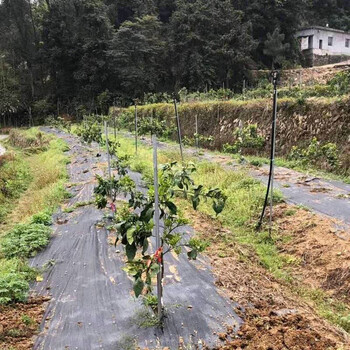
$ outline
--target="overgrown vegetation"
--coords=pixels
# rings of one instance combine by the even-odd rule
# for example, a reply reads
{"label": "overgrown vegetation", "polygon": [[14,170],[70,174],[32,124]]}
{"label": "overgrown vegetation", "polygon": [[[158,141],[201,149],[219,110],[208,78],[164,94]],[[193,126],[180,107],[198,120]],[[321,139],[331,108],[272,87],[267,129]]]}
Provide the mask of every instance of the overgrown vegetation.
{"label": "overgrown vegetation", "polygon": [[234,133],[234,137],[235,141],[232,145],[226,143],[223,147],[223,151],[226,153],[240,154],[239,155],[255,153],[260,151],[264,148],[265,144],[265,139],[258,134],[258,128],[257,124],[252,124],[242,128],[237,128]]}
{"label": "overgrown vegetation", "polygon": [[1,180],[3,184],[1,194],[0,207],[2,215],[2,223],[0,241],[0,304],[26,300],[30,282],[37,276],[38,272],[30,268],[26,263],[26,259],[34,255],[47,245],[51,232],[50,226],[52,222],[51,215],[53,211],[66,195],[64,184],[66,177],[66,165],[67,159],[63,153],[68,149],[63,142],[53,137],[42,134],[36,129],[23,130],[14,130],[10,132],[8,145],[13,156],[6,158],[2,165]]}
{"label": "overgrown vegetation", "polygon": [[313,138],[310,143],[306,148],[302,148],[295,146],[292,149],[288,159],[296,161],[297,165],[306,166],[310,165],[315,167],[316,166],[327,170],[334,171],[338,169],[339,165],[339,151],[337,147],[334,143],[328,143],[321,145],[317,138]]}
{"label": "overgrown vegetation", "polygon": [[49,115],[81,115],[94,113],[105,114],[109,105],[116,104],[115,99],[123,105],[130,105],[131,99],[155,102],[169,99],[169,95],[185,87],[182,91],[205,93],[210,98],[226,99],[244,89],[243,80],[251,85],[255,82],[250,70],[276,67],[289,68],[301,63],[295,32],[302,25],[327,25],[339,29],[349,29],[349,9],[346,2],[329,0],[319,1],[287,0],[276,3],[257,0],[250,1],[206,0],[182,1],[184,0],[114,2],[110,0],[94,0],[62,2],[53,2],[20,0],[0,2],[0,22],[1,26],[0,51],[1,62],[0,113],[2,123],[27,124],[36,121],[41,122]]}
{"label": "overgrown vegetation", "polygon": [[[290,166],[303,171],[309,170],[314,172],[320,170],[345,178],[349,176],[350,164],[349,152],[347,148],[346,121],[341,111],[347,106],[347,99],[337,101],[332,99],[332,115],[319,119],[318,113],[328,113],[328,102],[324,100],[320,101],[308,100],[304,106],[292,99],[279,99],[279,114],[277,158],[278,164]],[[270,118],[265,117],[271,113],[271,101],[231,101],[216,101],[185,103],[179,104],[178,108],[181,122],[181,131],[184,145],[194,146],[198,142],[199,146],[214,150],[218,150],[251,160],[258,166],[267,162],[269,144],[268,139],[270,135]],[[151,119],[153,124],[157,124],[163,132],[162,140],[177,140],[177,135],[175,127],[174,110],[173,104],[159,103],[151,105],[138,106],[139,124],[147,125]],[[135,110],[133,106],[122,111],[118,116],[119,126],[132,132],[134,131],[134,116]],[[311,153],[306,154],[301,148],[308,148],[310,142],[310,152],[312,147],[313,125],[317,122],[320,129],[316,131],[321,150],[310,160]],[[299,130],[307,128],[300,140],[289,131],[295,121]],[[339,132],[330,133],[330,128],[339,128]],[[338,125],[332,125],[330,120],[335,120]],[[196,119],[199,127],[196,135]],[[257,120],[253,124],[251,120]],[[316,112],[311,111],[317,108]]]}

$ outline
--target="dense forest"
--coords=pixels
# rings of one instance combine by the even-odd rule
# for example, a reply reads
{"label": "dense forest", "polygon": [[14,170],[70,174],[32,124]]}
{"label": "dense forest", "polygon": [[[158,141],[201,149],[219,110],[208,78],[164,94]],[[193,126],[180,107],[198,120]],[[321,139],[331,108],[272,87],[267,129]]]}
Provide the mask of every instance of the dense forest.
{"label": "dense forest", "polygon": [[164,92],[171,94],[184,87],[190,91],[202,91],[223,87],[235,90],[241,89],[243,79],[249,80],[249,70],[276,66],[286,68],[299,64],[300,58],[294,34],[298,27],[311,24],[324,25],[340,29],[350,29],[350,3],[345,0],[130,0],[3,0],[0,3],[0,116],[3,123],[16,122],[20,124],[34,118],[39,120],[50,114],[81,114],[95,112],[104,114],[111,103],[127,104],[136,98],[142,101],[146,93]]}

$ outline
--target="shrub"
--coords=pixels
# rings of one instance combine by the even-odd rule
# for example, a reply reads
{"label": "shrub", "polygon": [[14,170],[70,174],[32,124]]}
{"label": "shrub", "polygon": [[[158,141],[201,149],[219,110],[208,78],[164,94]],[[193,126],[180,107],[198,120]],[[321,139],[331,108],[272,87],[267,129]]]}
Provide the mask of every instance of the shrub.
{"label": "shrub", "polygon": [[23,301],[26,299],[29,288],[29,281],[35,279],[37,272],[22,261],[18,259],[14,259],[6,260],[2,259],[4,260],[0,260],[0,304],[6,304],[10,302],[17,301]]}
{"label": "shrub", "polygon": [[27,281],[20,274],[16,273],[8,273],[0,276],[0,304],[7,304],[11,302],[18,301],[22,302],[26,300],[28,291],[29,289],[29,285]]}
{"label": "shrub", "polygon": [[46,226],[50,226],[52,223],[52,219],[51,214],[47,211],[42,211],[32,216],[31,221],[31,223],[36,224],[41,224]]}
{"label": "shrub", "polygon": [[336,95],[340,95],[349,93],[350,75],[350,71],[343,71],[345,72],[340,72],[335,75],[328,83],[333,91]]}
{"label": "shrub", "polygon": [[260,150],[264,147],[265,143],[265,139],[258,134],[258,128],[257,124],[251,124],[246,127],[242,129],[241,128],[237,128],[234,133],[235,141],[233,145],[225,144],[223,147],[223,151],[227,153],[236,153],[240,154],[244,152],[245,153],[251,153],[255,150]]}
{"label": "shrub", "polygon": [[337,147],[334,143],[328,143],[321,145],[319,141],[314,137],[306,148],[301,148],[294,146],[291,151],[288,158],[291,160],[297,161],[300,165],[305,166],[309,164],[313,165],[330,170],[334,170],[338,168],[339,164],[339,151]]}
{"label": "shrub", "polygon": [[6,235],[1,243],[1,251],[6,258],[12,258],[16,257],[23,258],[27,258],[35,255],[39,251],[45,247],[48,243],[51,230],[50,228],[42,224],[36,224],[32,223],[30,224],[21,224],[16,226]]}

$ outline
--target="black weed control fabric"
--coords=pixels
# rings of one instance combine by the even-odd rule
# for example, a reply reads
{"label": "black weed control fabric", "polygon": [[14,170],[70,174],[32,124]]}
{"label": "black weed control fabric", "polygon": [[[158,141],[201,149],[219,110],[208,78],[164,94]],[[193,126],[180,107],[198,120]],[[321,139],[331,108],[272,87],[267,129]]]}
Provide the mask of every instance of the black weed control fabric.
{"label": "black weed control fabric", "polygon": [[[91,205],[78,208],[70,213],[59,212],[55,216],[54,232],[49,245],[46,250],[32,259],[31,265],[40,268],[46,266],[43,281],[35,284],[32,289],[39,294],[51,297],[41,326],[41,330],[33,349],[52,350],[82,350],[99,349],[112,350],[123,349],[167,347],[176,350],[181,343],[192,348],[202,348],[204,344],[213,347],[219,342],[217,333],[225,331],[228,325],[238,327],[241,321],[234,311],[235,305],[217,292],[209,263],[203,256],[195,262],[189,262],[185,254],[178,257],[174,255],[167,256],[165,278],[165,288],[164,301],[166,308],[166,318],[162,329],[158,327],[149,327],[153,323],[152,313],[132,296],[132,281],[122,269],[125,265],[122,247],[115,247],[108,242],[108,233],[105,228],[99,228],[97,224],[104,214]],[[53,133],[66,141],[70,148],[71,163],[69,169],[72,196],[67,207],[79,202],[92,200],[95,174],[101,174],[99,163],[106,162],[106,155],[96,159],[97,148],[85,146],[75,137],[46,127],[44,131]],[[141,174],[130,173],[131,177],[142,187]]]}

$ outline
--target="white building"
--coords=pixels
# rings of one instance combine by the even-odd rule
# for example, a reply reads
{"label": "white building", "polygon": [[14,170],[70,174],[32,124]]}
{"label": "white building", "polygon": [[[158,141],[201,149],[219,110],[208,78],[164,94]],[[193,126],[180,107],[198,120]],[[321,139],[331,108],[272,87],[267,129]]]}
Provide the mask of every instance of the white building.
{"label": "white building", "polygon": [[307,66],[317,66],[322,65],[342,62],[350,59],[350,33],[344,31],[325,27],[314,26],[310,27],[304,28],[295,33],[297,37],[300,41],[300,47],[305,60],[304,65]]}

